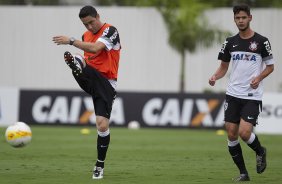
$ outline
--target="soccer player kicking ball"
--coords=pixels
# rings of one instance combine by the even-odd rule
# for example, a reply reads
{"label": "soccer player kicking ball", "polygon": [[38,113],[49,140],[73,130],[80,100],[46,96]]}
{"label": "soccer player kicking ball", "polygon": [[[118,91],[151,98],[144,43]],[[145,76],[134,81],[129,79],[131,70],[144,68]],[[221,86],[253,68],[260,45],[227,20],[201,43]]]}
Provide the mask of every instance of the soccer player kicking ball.
{"label": "soccer player kicking ball", "polygon": [[79,17],[87,30],[82,37],[82,41],[76,39],[72,37],[62,36],[57,36],[53,37],[53,41],[58,45],[72,45],[84,51],[84,57],[79,55],[73,55],[67,51],[64,54],[64,58],[67,65],[71,68],[74,78],[82,89],[87,93],[92,96],[96,118],[96,125],[98,134],[97,145],[98,158],[94,167],[93,175],[92,179],[99,179],[103,178],[104,167],[104,163],[107,151],[110,141],[109,121],[114,100],[116,96],[116,92],[117,78],[121,47],[120,43],[119,34],[116,28],[109,24],[101,22],[100,17],[95,8],[91,6],[84,6],[79,13]]}
{"label": "soccer player kicking ball", "polygon": [[242,151],[238,138],[240,136],[243,141],[256,152],[256,169],[259,174],[263,173],[267,166],[266,159],[266,148],[261,145],[257,135],[253,133],[253,127],[256,126],[258,117],[262,107],[263,83],[263,79],[273,72],[274,68],[274,62],[271,47],[268,39],[265,37],[253,31],[250,27],[250,23],[252,19],[249,6],[244,4],[233,6],[234,20],[236,25],[239,30],[239,33],[226,39],[217,58],[222,62],[219,67],[209,80],[209,85],[214,86],[216,81],[224,76],[228,69],[230,61],[232,63],[232,67],[226,94],[224,118],[228,139],[228,149],[233,160],[240,172],[239,176],[233,179],[235,182],[250,181],[250,178],[244,162]]}

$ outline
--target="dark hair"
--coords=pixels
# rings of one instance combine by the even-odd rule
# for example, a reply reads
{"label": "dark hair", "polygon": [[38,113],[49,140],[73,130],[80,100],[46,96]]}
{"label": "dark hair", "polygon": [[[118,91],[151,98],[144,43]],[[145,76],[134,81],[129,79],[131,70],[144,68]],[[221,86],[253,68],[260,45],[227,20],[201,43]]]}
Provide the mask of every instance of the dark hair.
{"label": "dark hair", "polygon": [[237,4],[239,5],[235,5],[233,8],[233,11],[234,15],[240,13],[238,12],[243,11],[247,13],[247,15],[250,15],[250,7],[246,4]]}
{"label": "dark hair", "polygon": [[82,8],[81,9],[79,13],[79,18],[86,18],[84,17],[89,16],[96,17],[97,16],[97,12],[95,8],[91,6],[85,6]]}

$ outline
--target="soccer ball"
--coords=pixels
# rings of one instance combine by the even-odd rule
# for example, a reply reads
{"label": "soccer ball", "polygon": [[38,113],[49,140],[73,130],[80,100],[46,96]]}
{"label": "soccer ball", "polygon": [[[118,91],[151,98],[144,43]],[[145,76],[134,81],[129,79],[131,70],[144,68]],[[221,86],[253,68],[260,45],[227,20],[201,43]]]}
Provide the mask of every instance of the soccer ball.
{"label": "soccer ball", "polygon": [[128,124],[128,129],[137,130],[140,128],[140,125],[138,121],[130,121]]}
{"label": "soccer ball", "polygon": [[12,146],[17,148],[22,147],[23,147],[29,143],[31,141],[32,137],[32,133],[30,128],[26,123],[22,122],[18,122],[14,124],[9,126],[6,130],[5,135],[6,141]]}

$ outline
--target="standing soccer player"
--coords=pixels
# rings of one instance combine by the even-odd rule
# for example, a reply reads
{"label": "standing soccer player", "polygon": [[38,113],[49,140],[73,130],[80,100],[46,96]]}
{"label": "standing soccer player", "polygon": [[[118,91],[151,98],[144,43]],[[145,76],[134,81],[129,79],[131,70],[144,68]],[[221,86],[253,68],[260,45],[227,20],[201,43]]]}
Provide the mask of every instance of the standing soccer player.
{"label": "standing soccer player", "polygon": [[116,28],[109,24],[101,22],[100,17],[95,8],[91,6],[84,6],[79,13],[79,17],[87,30],[82,37],[82,41],[76,39],[72,37],[62,36],[57,36],[53,37],[53,42],[59,45],[72,45],[84,51],[84,57],[79,55],[73,55],[67,51],[64,54],[64,58],[67,65],[71,68],[73,76],[81,88],[87,93],[92,96],[96,118],[96,125],[98,134],[97,143],[97,150],[98,156],[93,173],[93,179],[99,179],[103,178],[104,167],[104,163],[107,151],[110,141],[109,121],[114,100],[116,96],[116,90],[118,69],[120,56],[120,50],[121,48],[119,34]]}
{"label": "standing soccer player", "polygon": [[227,38],[223,44],[218,56],[218,58],[221,62],[219,67],[209,80],[209,85],[214,86],[216,81],[224,76],[228,69],[231,60],[232,68],[226,93],[225,110],[224,118],[228,139],[228,148],[234,162],[240,171],[240,175],[233,179],[235,182],[246,181],[250,180],[244,161],[241,147],[238,139],[239,135],[243,141],[256,152],[256,169],[259,174],[263,173],[266,168],[266,148],[261,145],[257,135],[253,133],[253,128],[257,123],[258,117],[262,107],[263,83],[263,79],[273,72],[274,68],[274,62],[271,48],[269,40],[265,37],[253,31],[250,27],[250,23],[252,19],[249,6],[245,4],[233,6],[234,20],[239,32],[239,33],[234,36]]}

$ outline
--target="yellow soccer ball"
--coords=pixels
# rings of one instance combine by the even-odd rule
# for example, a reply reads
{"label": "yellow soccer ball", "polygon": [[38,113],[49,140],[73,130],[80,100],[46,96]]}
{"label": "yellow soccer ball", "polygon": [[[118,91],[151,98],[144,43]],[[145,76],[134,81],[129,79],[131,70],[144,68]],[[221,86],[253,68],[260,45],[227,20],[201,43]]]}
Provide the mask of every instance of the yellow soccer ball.
{"label": "yellow soccer ball", "polygon": [[14,124],[9,126],[6,130],[5,135],[6,141],[12,146],[17,148],[26,146],[27,144],[31,142],[32,136],[32,132],[30,128],[26,123],[22,122],[18,122]]}

